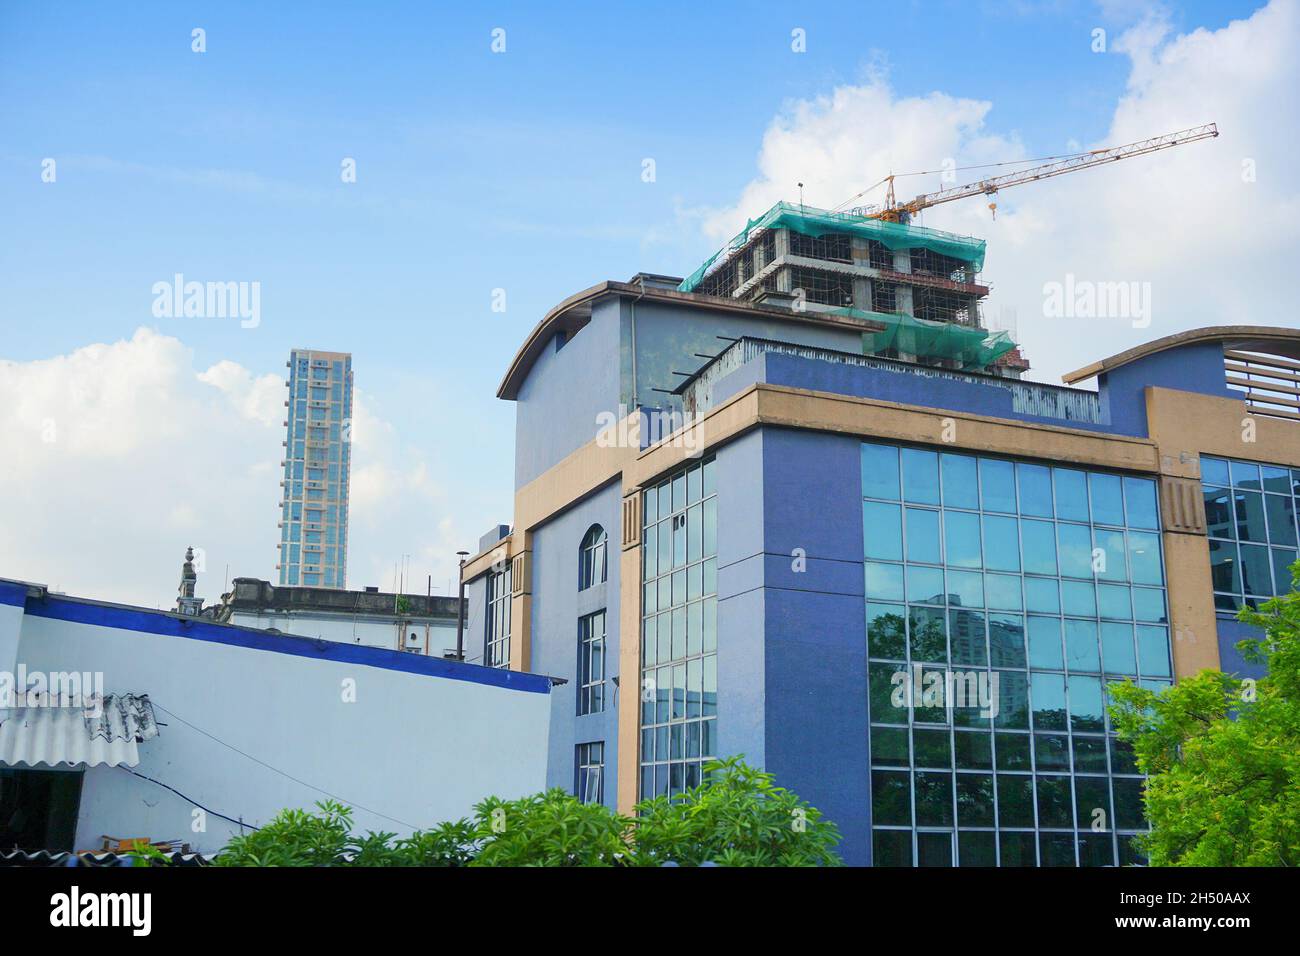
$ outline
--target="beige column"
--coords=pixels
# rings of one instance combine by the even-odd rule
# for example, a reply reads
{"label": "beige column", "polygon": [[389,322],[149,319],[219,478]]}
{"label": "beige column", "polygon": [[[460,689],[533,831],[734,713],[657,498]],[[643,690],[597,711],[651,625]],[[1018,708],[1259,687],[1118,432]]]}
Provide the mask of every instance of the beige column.
{"label": "beige column", "polygon": [[641,687],[640,675],[642,598],[641,549],[642,527],[641,492],[635,489],[623,497],[620,563],[619,674],[617,808],[619,812],[630,815],[637,800],[639,760],[639,720]]}
{"label": "beige column", "polygon": [[1203,499],[1199,480],[1162,474],[1160,481],[1161,519],[1175,678],[1180,680],[1194,675],[1205,669],[1216,669],[1220,667]]}
{"label": "beige column", "polygon": [[511,625],[509,669],[517,671],[529,671],[531,666],[532,533],[524,531],[517,531],[512,535],[513,543],[511,561]]}

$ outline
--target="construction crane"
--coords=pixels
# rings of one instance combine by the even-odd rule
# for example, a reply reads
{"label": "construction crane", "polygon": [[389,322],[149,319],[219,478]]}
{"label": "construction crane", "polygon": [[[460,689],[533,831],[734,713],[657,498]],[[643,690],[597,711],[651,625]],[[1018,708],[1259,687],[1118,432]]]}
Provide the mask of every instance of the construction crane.
{"label": "construction crane", "polygon": [[[995,196],[1002,188],[1054,177],[1071,172],[1209,138],[1219,136],[1216,124],[1211,123],[1124,145],[1056,158],[1051,162],[966,184],[919,195],[907,202],[897,203],[894,191],[895,174],[891,174],[872,187],[857,195],[855,199],[882,184],[887,184],[885,202],[878,206],[860,206],[849,210],[850,214],[865,218],[907,223],[914,214],[929,207],[976,195]],[[996,216],[996,203],[990,201],[989,207]]]}

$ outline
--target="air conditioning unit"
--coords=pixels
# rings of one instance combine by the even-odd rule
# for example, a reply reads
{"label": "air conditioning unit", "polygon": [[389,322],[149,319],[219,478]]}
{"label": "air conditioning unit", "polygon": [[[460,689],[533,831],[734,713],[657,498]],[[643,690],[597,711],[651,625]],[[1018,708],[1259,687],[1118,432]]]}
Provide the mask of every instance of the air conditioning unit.
{"label": "air conditioning unit", "polygon": [[416,632],[409,632],[406,639],[406,646],[409,648],[423,648],[423,638]]}

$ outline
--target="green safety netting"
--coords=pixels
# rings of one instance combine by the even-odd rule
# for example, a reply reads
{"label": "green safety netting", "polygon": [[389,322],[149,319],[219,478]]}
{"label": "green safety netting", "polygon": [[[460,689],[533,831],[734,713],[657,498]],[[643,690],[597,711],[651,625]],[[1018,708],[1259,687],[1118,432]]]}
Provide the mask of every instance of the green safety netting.
{"label": "green safety netting", "polygon": [[953,360],[959,363],[962,370],[970,371],[983,370],[1017,346],[1007,332],[920,319],[910,315],[899,313],[881,313],[848,308],[830,310],[833,314],[846,315],[882,323],[887,327],[883,331],[863,333],[863,354],[878,353],[889,349],[929,359]]}
{"label": "green safety netting", "polygon": [[692,292],[717,260],[744,246],[753,232],[759,229],[786,228],[814,238],[835,232],[861,236],[878,241],[891,250],[903,248],[922,248],[972,264],[974,273],[982,270],[986,243],[981,240],[917,226],[908,225],[783,202],[779,202],[758,218],[749,221],[742,231],[679,285],[679,291]]}

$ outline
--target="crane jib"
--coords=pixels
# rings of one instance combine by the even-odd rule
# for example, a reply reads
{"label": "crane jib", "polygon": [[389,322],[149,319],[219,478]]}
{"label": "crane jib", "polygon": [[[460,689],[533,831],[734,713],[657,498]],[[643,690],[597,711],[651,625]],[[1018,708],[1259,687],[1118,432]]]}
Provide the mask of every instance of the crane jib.
{"label": "crane jib", "polygon": [[[887,202],[884,208],[875,213],[873,218],[893,219],[900,213],[912,214],[936,205],[975,195],[992,195],[1007,187],[1048,178],[1082,169],[1218,136],[1217,123],[1211,123],[1111,148],[1090,151],[1059,159],[1052,162],[979,181],[919,195],[904,203]],[[892,192],[892,174],[889,178]]]}

